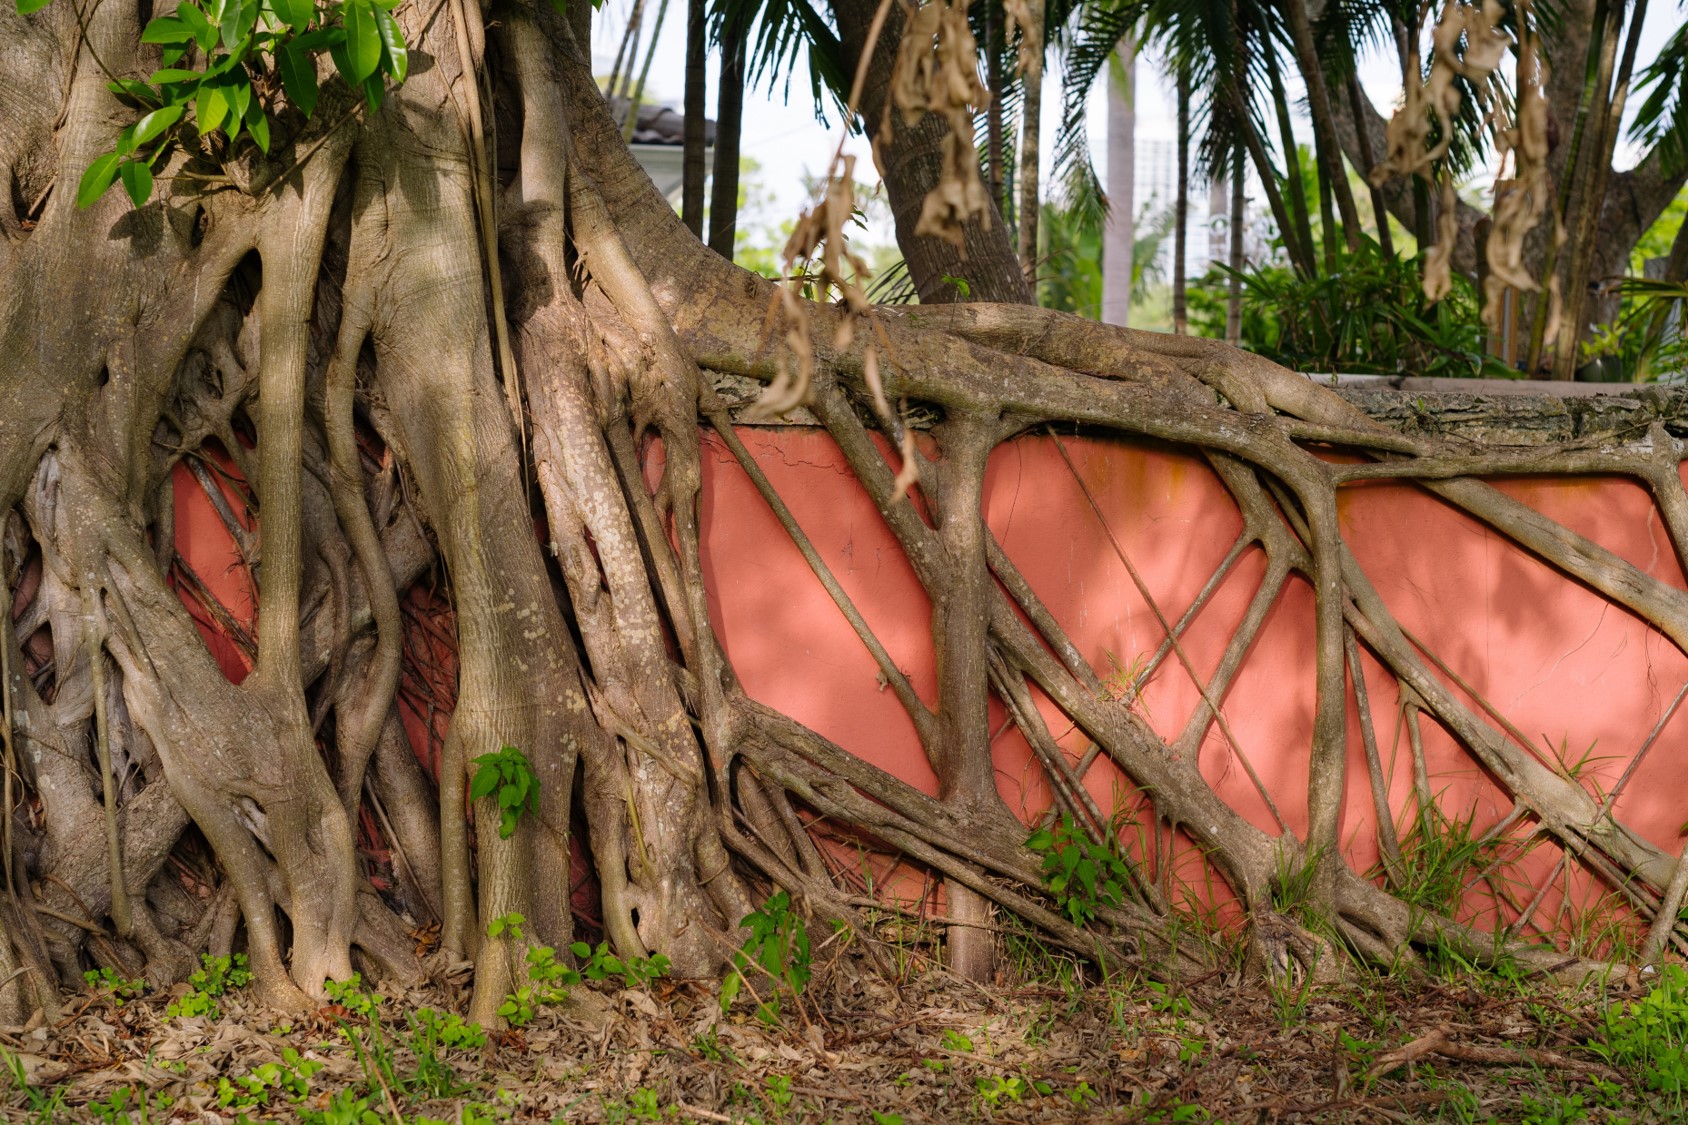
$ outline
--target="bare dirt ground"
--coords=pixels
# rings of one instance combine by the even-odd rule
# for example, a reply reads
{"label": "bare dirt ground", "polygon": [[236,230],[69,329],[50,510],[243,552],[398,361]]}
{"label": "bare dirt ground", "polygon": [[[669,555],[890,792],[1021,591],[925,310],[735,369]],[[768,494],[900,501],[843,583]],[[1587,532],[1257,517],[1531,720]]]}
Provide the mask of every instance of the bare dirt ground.
{"label": "bare dirt ground", "polygon": [[[1558,1125],[1581,1121],[1681,1120],[1688,976],[1622,977],[1576,990],[1491,976],[1409,981],[1350,973],[1346,983],[1273,988],[1224,970],[1181,989],[1122,975],[1105,984],[1067,961],[1022,962],[998,988],[960,984],[905,947],[871,970],[864,957],[819,947],[812,979],[799,997],[784,991],[777,1018],[758,1019],[755,1002],[775,997],[772,981],[753,981],[725,1015],[717,982],[583,982],[560,1004],[537,1003],[527,1026],[483,1036],[448,1015],[465,1005],[463,968],[436,965],[429,985],[380,998],[354,990],[309,1015],[286,1020],[248,1005],[242,989],[123,998],[112,985],[70,996],[58,1022],[0,1032],[11,1080],[0,1107],[5,1122],[293,1122],[328,1125],[646,1121],[904,1123],[961,1121],[1244,1122],[1498,1121]],[[182,1014],[209,1000],[216,1013]]]}

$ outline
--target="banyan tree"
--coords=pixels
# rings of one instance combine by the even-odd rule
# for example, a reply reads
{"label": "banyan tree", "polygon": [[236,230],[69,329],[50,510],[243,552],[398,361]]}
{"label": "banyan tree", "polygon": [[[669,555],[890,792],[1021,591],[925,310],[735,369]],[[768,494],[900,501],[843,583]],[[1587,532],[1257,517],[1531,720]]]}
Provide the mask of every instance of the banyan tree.
{"label": "banyan tree", "polygon": [[[1492,487],[1487,476],[1616,473],[1645,483],[1680,558],[1688,559],[1682,443],[1660,422],[1526,447],[1474,442],[1380,422],[1308,379],[1212,341],[1125,331],[1016,303],[870,307],[841,234],[851,209],[845,168],[793,238],[792,280],[776,283],[738,269],[694,238],[631,157],[585,57],[588,6],[520,0],[183,5],[173,17],[137,0],[58,0],[0,13],[0,542],[6,896],[0,904],[0,1018],[19,1023],[91,963],[119,964],[160,984],[182,978],[203,950],[245,949],[263,1002],[295,1008],[359,966],[403,978],[420,972],[412,930],[433,921],[446,956],[474,962],[474,1016],[491,1023],[530,946],[572,940],[571,861],[590,865],[591,909],[615,952],[667,956],[676,975],[717,976],[740,921],[779,886],[816,919],[856,926],[860,901],[831,879],[813,832],[847,833],[942,880],[952,968],[985,971],[995,919],[1016,917],[1057,947],[1170,977],[1204,971],[1202,947],[1177,940],[1173,909],[1144,872],[1081,927],[1049,895],[1025,825],[998,797],[990,762],[992,699],[1017,722],[1071,823],[1095,839],[1115,823],[1083,787],[1053,710],[1145,797],[1143,818],[1196,844],[1239,905],[1258,963],[1272,972],[1358,958],[1405,965],[1431,940],[1478,962],[1503,954],[1562,969],[1565,959],[1402,900],[1386,871],[1357,870],[1344,857],[1337,810],[1348,787],[1348,667],[1363,650],[1511,796],[1516,817],[1657,917],[1674,920],[1683,890],[1676,858],[1622,825],[1587,788],[1548,768],[1409,640],[1343,540],[1338,491],[1366,479],[1411,481],[1688,648],[1688,595]],[[983,469],[995,446],[1049,428],[1168,442],[1203,457],[1241,514],[1234,557],[1259,553],[1265,576],[1184,734],[1165,737],[1102,679],[981,519]],[[747,695],[717,636],[706,592],[698,503],[705,435],[738,457],[877,663],[937,777],[932,795]],[[929,242],[926,270],[1019,268],[977,171],[970,127],[982,90],[962,9],[935,2],[915,11],[842,4],[837,23],[909,239]],[[923,696],[882,646],[739,440],[723,380],[767,382],[762,417],[805,407],[836,445],[929,598],[936,690]],[[1286,581],[1310,587],[1316,651],[1305,831],[1261,828],[1222,801],[1187,748],[1221,724],[1227,687]],[[457,662],[437,763],[417,760],[397,703],[416,654],[405,638],[423,590]],[[186,471],[225,524],[256,606],[246,617],[219,601],[177,551],[176,485]],[[1310,923],[1272,909],[1286,872],[1306,872]],[[1179,662],[1182,606],[1169,609],[1161,661]],[[472,783],[503,761],[516,794]],[[360,839],[393,857],[376,880]]]}

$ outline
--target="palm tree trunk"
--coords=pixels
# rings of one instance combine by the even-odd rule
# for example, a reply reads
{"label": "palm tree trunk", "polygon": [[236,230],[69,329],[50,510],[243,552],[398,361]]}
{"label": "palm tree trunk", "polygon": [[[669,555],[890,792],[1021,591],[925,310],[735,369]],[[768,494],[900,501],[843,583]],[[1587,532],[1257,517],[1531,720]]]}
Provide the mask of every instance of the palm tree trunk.
{"label": "palm tree trunk", "polygon": [[[1381,188],[1371,182],[1371,174],[1375,164],[1372,152],[1370,135],[1362,124],[1357,127],[1362,175],[1370,186],[1370,197],[1376,223],[1379,248],[1385,257],[1394,257],[1394,251],[1391,232],[1389,226],[1389,215]],[[1364,96],[1356,74],[1350,73],[1347,85],[1347,90],[1354,121],[1363,123],[1365,119],[1362,109]]]}
{"label": "palm tree trunk", "polygon": [[634,6],[623,34],[605,89],[606,96],[613,99],[617,96],[624,77],[623,65],[625,62],[628,73],[632,70],[634,56],[637,50],[638,30],[643,18],[644,0],[635,0]]}
{"label": "palm tree trunk", "polygon": [[687,51],[684,92],[683,158],[682,167],[682,221],[697,237],[703,235],[706,134],[705,114],[707,57],[705,0],[687,0]]}
{"label": "palm tree trunk", "polygon": [[1108,207],[1103,234],[1102,261],[1103,285],[1101,319],[1106,324],[1129,325],[1134,272],[1135,166],[1135,44],[1129,35],[1123,37],[1116,51],[1119,73],[1114,74],[1110,65],[1107,86],[1107,185]]}
{"label": "palm tree trunk", "polygon": [[[1294,134],[1287,95],[1275,52],[1268,47],[1266,54],[1274,106],[1285,156],[1285,187],[1290,211],[1295,223],[1293,232],[1283,227],[1286,244],[1291,237],[1299,239],[1301,248],[1299,259],[1311,265],[1317,257],[1307,206],[1305,185],[1301,175],[1298,144]],[[1297,260],[1297,254],[1291,254],[1292,263]],[[1262,179],[1269,174],[1262,168]]]}
{"label": "palm tree trunk", "polygon": [[637,80],[630,97],[626,119],[623,126],[623,137],[630,142],[635,129],[644,91],[668,7],[668,0],[660,0],[650,40]]}
{"label": "palm tree trunk", "polygon": [[1648,0],[1635,0],[1620,66],[1609,98],[1603,96],[1599,105],[1597,143],[1590,152],[1587,186],[1577,213],[1576,233],[1572,241],[1569,281],[1565,288],[1566,302],[1556,346],[1553,378],[1566,380],[1574,376],[1578,341],[1585,327],[1589,287],[1598,240],[1598,220],[1603,207],[1606,188]]}
{"label": "palm tree trunk", "polygon": [[1032,53],[1031,63],[1022,77],[1022,117],[1019,159],[1018,254],[1021,268],[1034,292],[1038,252],[1038,227],[1040,200],[1039,155],[1044,43],[1043,4],[1037,1],[1028,7],[1032,14],[1031,27],[1022,28],[1022,33],[1030,42]]}
{"label": "palm tree trunk", "polygon": [[1177,183],[1174,222],[1174,253],[1172,295],[1172,313],[1174,332],[1182,336],[1188,332],[1187,303],[1187,258],[1189,191],[1189,148],[1190,136],[1189,103],[1190,85],[1187,65],[1181,61],[1177,65]]}
{"label": "palm tree trunk", "polygon": [[1005,216],[1011,214],[1011,201],[1004,195],[1004,128],[1002,110],[1003,80],[1001,64],[1002,13],[1000,0],[986,0],[983,11],[985,24],[985,49],[987,68],[987,85],[991,98],[987,113],[987,175],[991,197]]}
{"label": "palm tree trunk", "polygon": [[1244,188],[1245,167],[1241,150],[1237,150],[1233,157],[1231,175],[1230,237],[1229,262],[1232,273],[1229,279],[1226,324],[1226,342],[1234,346],[1241,345],[1241,274],[1244,264],[1244,240],[1245,201]]}
{"label": "palm tree trunk", "polygon": [[1664,275],[1665,281],[1688,281],[1688,221],[1685,221],[1679,228],[1667,257]]}
{"label": "palm tree trunk", "polygon": [[[1567,217],[1578,213],[1573,207],[1580,202],[1581,171],[1590,114],[1609,81],[1611,63],[1616,51],[1617,22],[1622,15],[1605,0],[1596,0],[1585,64],[1585,80],[1580,96],[1568,152],[1558,188],[1555,221],[1561,229]],[[1526,367],[1528,373],[1538,373],[1543,357],[1549,297],[1548,281],[1558,268],[1558,238],[1549,238],[1543,264],[1542,285],[1531,316],[1531,338]]]}
{"label": "palm tree trunk", "polygon": [[1332,202],[1332,185],[1324,161],[1316,161],[1316,170],[1319,195],[1323,244],[1323,254],[1327,272],[1334,273],[1337,268],[1337,225]]}
{"label": "palm tree trunk", "polygon": [[1421,175],[1415,174],[1412,179],[1414,210],[1414,235],[1417,246],[1417,255],[1421,257],[1426,254],[1434,242],[1434,224],[1433,203],[1430,195],[1428,181]]}
{"label": "palm tree trunk", "polygon": [[[618,54],[616,71],[612,72],[611,95],[623,98],[630,97],[634,70],[637,64],[638,53],[642,38],[643,23],[646,4],[644,0],[636,0],[623,43],[626,52],[625,69],[621,69],[623,61]],[[614,80],[619,76],[619,90]]]}
{"label": "palm tree trunk", "polygon": [[[963,244],[960,248],[942,238],[914,234],[927,196],[942,180],[944,144],[949,130],[942,115],[928,114],[909,127],[898,112],[888,112],[895,57],[903,26],[903,11],[893,4],[870,58],[858,112],[863,127],[876,134],[887,119],[891,127],[889,136],[878,134],[875,155],[909,273],[922,304],[960,301],[1033,303],[1010,230],[998,217],[993,199],[990,213],[962,223]],[[847,68],[854,72],[863,51],[871,49],[867,39],[879,0],[830,0]],[[959,277],[966,288],[954,284]]]}
{"label": "palm tree trunk", "polygon": [[1305,83],[1315,136],[1315,150],[1339,209],[1347,248],[1350,253],[1358,252],[1360,226],[1357,208],[1347,180],[1324,70],[1319,62],[1305,0],[1285,0],[1292,40]]}
{"label": "palm tree trunk", "polygon": [[729,261],[733,259],[738,205],[740,149],[745,78],[745,57],[748,28],[743,17],[734,17],[723,29],[721,48],[721,70],[718,89],[716,133],[713,166],[713,182],[709,210],[709,246]]}
{"label": "palm tree trunk", "polygon": [[[1234,82],[1231,82],[1228,91],[1238,114],[1244,149],[1260,176],[1263,191],[1275,222],[1280,232],[1291,230],[1291,214],[1277,183],[1277,170],[1270,157]],[[1310,277],[1317,273],[1310,245],[1304,245],[1300,239],[1285,237],[1284,246],[1293,267],[1301,276]]]}

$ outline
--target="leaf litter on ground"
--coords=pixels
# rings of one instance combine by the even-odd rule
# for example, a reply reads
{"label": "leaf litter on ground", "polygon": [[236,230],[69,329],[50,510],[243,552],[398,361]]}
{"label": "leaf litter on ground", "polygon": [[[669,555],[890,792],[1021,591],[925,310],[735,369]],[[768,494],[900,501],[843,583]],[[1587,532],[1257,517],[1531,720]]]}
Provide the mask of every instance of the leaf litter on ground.
{"label": "leaf litter on ground", "polygon": [[1007,980],[990,987],[962,983],[904,949],[896,979],[887,979],[854,954],[818,966],[806,992],[770,1024],[747,996],[723,1014],[718,982],[651,981],[646,988],[577,985],[566,1002],[542,1008],[528,1026],[484,1034],[450,1015],[468,1004],[460,967],[436,964],[431,982],[356,1013],[357,999],[289,1018],[258,1008],[243,990],[224,995],[220,1017],[164,1017],[168,996],[71,995],[57,1024],[1,1030],[0,1120],[26,1122],[298,1122],[327,1125],[677,1121],[742,1122],[1118,1122],[1513,1121],[1529,1124],[1680,1120],[1688,1077],[1688,976],[1668,969],[1679,991],[1666,997],[1635,975],[1577,989],[1492,978],[1411,979],[1352,975],[1346,983],[1290,989],[1255,983],[1227,970],[1183,988],[1119,976],[1106,983],[1067,961],[1048,979]]}

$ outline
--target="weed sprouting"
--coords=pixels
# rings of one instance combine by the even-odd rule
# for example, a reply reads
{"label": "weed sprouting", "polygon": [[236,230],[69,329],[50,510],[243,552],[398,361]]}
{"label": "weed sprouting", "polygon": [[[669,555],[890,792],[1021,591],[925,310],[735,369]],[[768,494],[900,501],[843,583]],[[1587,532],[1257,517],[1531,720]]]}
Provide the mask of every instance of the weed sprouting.
{"label": "weed sprouting", "polygon": [[581,962],[580,975],[588,980],[597,981],[619,976],[627,988],[648,987],[651,982],[667,975],[671,966],[668,958],[660,953],[650,957],[621,958],[611,952],[607,943],[600,943],[595,949],[585,942],[575,942],[570,950]]}
{"label": "weed sprouting", "polygon": [[498,831],[501,838],[509,838],[515,831],[519,818],[523,813],[537,814],[539,782],[527,757],[517,748],[505,744],[498,752],[481,755],[471,761],[476,768],[470,787],[471,799],[493,798],[500,812]]}
{"label": "weed sprouting", "polygon": [[1473,871],[1492,859],[1499,844],[1475,830],[1475,807],[1463,816],[1449,817],[1434,803],[1419,809],[1410,830],[1401,838],[1401,865],[1392,880],[1392,892],[1409,906],[1447,916],[1455,913],[1464,897]]}
{"label": "weed sprouting", "polygon": [[1133,885],[1134,873],[1130,863],[1121,852],[1113,832],[1107,832],[1107,840],[1098,844],[1066,813],[1050,827],[1036,829],[1027,840],[1027,848],[1042,856],[1042,871],[1046,886],[1062,913],[1076,925],[1083,926],[1096,917],[1103,907],[1122,909],[1127,891]]}
{"label": "weed sprouting", "polygon": [[744,944],[732,956],[732,968],[722,983],[720,999],[722,1010],[726,1011],[747,983],[746,974],[753,966],[774,986],[765,999],[758,996],[757,1017],[767,1024],[778,1022],[780,1011],[779,989],[783,987],[796,1000],[811,977],[811,954],[809,938],[802,918],[793,911],[788,893],[782,890],[772,895],[760,909],[746,916],[740,924],[751,932]]}
{"label": "weed sprouting", "polygon": [[189,980],[190,991],[170,1004],[165,1011],[168,1018],[192,1017],[221,1018],[221,1009],[217,1000],[231,990],[240,988],[250,983],[252,976],[246,955],[236,953],[232,957],[201,954],[202,968],[191,974]]}
{"label": "weed sprouting", "polygon": [[1527,1095],[1522,1098],[1522,1125],[1573,1125],[1590,1119],[1581,1094],[1566,1095],[1554,1094],[1540,1099]]}
{"label": "weed sprouting", "polygon": [[1111,650],[1105,650],[1104,655],[1110,666],[1110,671],[1103,681],[1103,685],[1112,699],[1129,707],[1136,705],[1139,701],[1150,659],[1150,653],[1140,653],[1128,662],[1123,664]]}
{"label": "weed sprouting", "polygon": [[110,967],[103,967],[96,970],[89,970],[83,973],[83,979],[97,994],[110,999],[115,1008],[122,1008],[127,1000],[138,998],[146,991],[147,985],[144,979],[125,978]]}
{"label": "weed sprouting", "polygon": [[1273,909],[1278,913],[1299,917],[1303,915],[1304,909],[1311,899],[1320,857],[1318,852],[1308,853],[1297,863],[1291,850],[1280,846],[1274,855],[1275,871],[1270,886]]}
{"label": "weed sprouting", "polygon": [[522,1027],[532,1022],[540,1006],[558,1004],[566,1000],[569,988],[580,983],[582,978],[579,972],[557,961],[554,949],[548,945],[528,948],[525,957],[528,983],[515,989],[499,1006],[496,1013],[515,1027]]}
{"label": "weed sprouting", "polygon": [[295,1103],[302,1101],[310,1092],[311,1078],[325,1066],[320,1061],[303,1058],[295,1048],[286,1047],[281,1060],[262,1063],[246,1073],[232,1079],[225,1075],[219,1078],[215,1104],[219,1108],[239,1109],[269,1107],[273,1101]]}
{"label": "weed sprouting", "polygon": [[0,1046],[0,1064],[4,1065],[14,1089],[24,1095],[34,1120],[50,1122],[63,1110],[68,1089],[60,1084],[44,1091],[30,1081],[23,1059],[17,1054]]}
{"label": "weed sprouting", "polygon": [[678,1108],[672,1105],[664,1106],[661,1097],[655,1090],[645,1087],[639,1087],[630,1092],[625,1098],[604,1100],[603,1105],[604,1110],[603,1119],[606,1123],[654,1122],[678,1116]]}
{"label": "weed sprouting", "polygon": [[1631,1073],[1666,1105],[1679,1113],[1688,1102],[1683,1095],[1688,1094],[1688,970],[1673,964],[1662,969],[1657,982],[1644,998],[1606,1009],[1602,1037],[1590,1046],[1612,1066]]}
{"label": "weed sprouting", "polygon": [[120,1087],[104,1098],[88,1102],[87,1108],[94,1118],[108,1125],[151,1125],[168,1121],[175,1099],[162,1091],[155,1092],[143,1087],[125,1085]]}
{"label": "weed sprouting", "polygon": [[1213,1121],[1211,1112],[1199,1104],[1173,1099],[1170,1103],[1152,1108],[1145,1113],[1141,1120],[1152,1125],[1201,1125]]}
{"label": "weed sprouting", "polygon": [[345,981],[325,980],[324,987],[330,1001],[351,1013],[367,1020],[375,1017],[379,1007],[385,1000],[384,996],[363,991],[361,973],[355,972]]}

